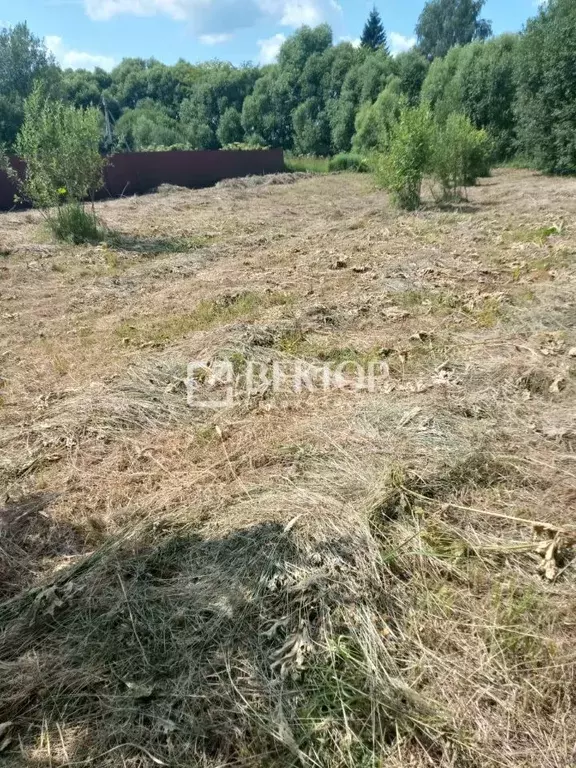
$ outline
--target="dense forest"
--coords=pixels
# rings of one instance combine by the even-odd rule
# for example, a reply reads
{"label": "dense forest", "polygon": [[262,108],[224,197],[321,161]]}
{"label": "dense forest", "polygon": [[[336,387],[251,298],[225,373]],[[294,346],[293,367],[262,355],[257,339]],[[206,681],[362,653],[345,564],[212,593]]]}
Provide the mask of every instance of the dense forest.
{"label": "dense forest", "polygon": [[182,60],[170,67],[154,59],[126,59],[111,71],[61,70],[41,40],[23,23],[0,31],[0,142],[11,149],[23,120],[25,101],[38,81],[49,95],[77,107],[97,106],[102,115],[103,150],[125,151],[168,148],[217,149],[235,144],[280,147],[298,154],[330,155],[353,150],[365,154],[376,148],[402,106],[428,103],[440,122],[455,112],[466,115],[477,128],[485,129],[492,139],[496,159],[507,160],[519,155],[526,162],[549,172],[576,172],[576,3],[572,0],[550,0],[520,33],[493,37],[490,23],[482,18],[483,0],[432,0],[425,5],[416,28],[417,45],[411,50],[393,57],[389,52],[385,30],[377,10],[370,13],[359,46],[346,42],[335,44],[330,26],[302,27],[283,43],[277,63],[261,67],[248,63],[237,67],[217,60],[195,65]]}

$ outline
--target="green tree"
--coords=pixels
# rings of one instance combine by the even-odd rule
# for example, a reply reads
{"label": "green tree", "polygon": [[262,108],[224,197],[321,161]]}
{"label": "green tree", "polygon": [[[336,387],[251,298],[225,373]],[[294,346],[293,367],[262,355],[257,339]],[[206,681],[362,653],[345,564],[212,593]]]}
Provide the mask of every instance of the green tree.
{"label": "green tree", "polygon": [[14,141],[24,118],[24,101],[31,93],[36,80],[42,81],[47,89],[56,92],[60,78],[60,73],[51,54],[47,50],[42,40],[31,33],[26,23],[20,23],[11,28],[0,29],[0,144],[6,144],[9,148]]}
{"label": "green tree", "polygon": [[314,28],[303,26],[283,43],[278,56],[278,63],[282,71],[290,76],[292,82],[298,82],[300,74],[304,69],[308,59],[315,54],[322,54],[331,48],[333,40],[332,31],[328,24],[323,24]]}
{"label": "green tree", "polygon": [[549,4],[542,8],[538,16],[529,22],[519,45],[517,65],[518,89],[516,108],[518,138],[521,150],[536,166],[544,171],[558,173],[576,172],[576,74],[574,53],[576,49],[576,6],[572,0],[550,0]]}
{"label": "green tree", "polygon": [[47,99],[43,88],[39,83],[25,102],[24,121],[15,143],[16,153],[27,163],[24,178],[15,177],[21,196],[43,211],[48,223],[57,237],[78,242],[99,239],[100,231],[93,207],[91,213],[85,211],[84,202],[88,197],[93,200],[96,192],[102,186],[104,161],[99,150],[102,128],[101,114],[96,108],[77,109],[60,101]]}
{"label": "green tree", "polygon": [[491,36],[492,32],[491,22],[479,17],[486,0],[429,0],[425,6],[417,22],[416,31],[419,51],[429,59],[445,56],[454,45],[465,45],[477,39],[484,40]]}
{"label": "green tree", "polygon": [[297,107],[293,116],[295,151],[300,154],[305,154],[325,156],[330,153],[330,126],[327,114],[323,111],[321,103],[315,99],[308,99]]}
{"label": "green tree", "polygon": [[434,137],[434,124],[432,115],[426,104],[416,108],[407,108],[402,111],[399,121],[393,126],[387,152],[381,155],[376,165],[376,179],[389,190],[395,203],[400,207],[409,210],[415,210],[421,203],[421,189],[425,173],[429,171]]}
{"label": "green tree", "polygon": [[457,200],[465,197],[464,188],[474,185],[479,177],[490,175],[490,143],[488,135],[485,131],[476,129],[468,118],[461,114],[451,114],[444,125],[437,125],[431,156],[431,173],[440,185],[443,200]]}
{"label": "green tree", "polygon": [[470,46],[471,52],[464,59],[460,86],[464,113],[469,117],[476,128],[485,129],[492,138],[495,154],[498,159],[510,158],[516,150],[516,122],[514,112],[514,106],[516,95],[516,67],[519,41],[519,35],[504,35],[489,41],[474,43]]}
{"label": "green tree", "polygon": [[256,82],[253,93],[245,99],[242,111],[242,123],[245,135],[267,146],[280,147],[291,149],[293,145],[293,131],[292,118],[293,92],[289,84],[282,75],[279,67],[277,65]]}
{"label": "green tree", "polygon": [[223,146],[243,141],[244,135],[240,112],[234,107],[230,107],[222,114],[217,131],[217,137],[221,146]]}
{"label": "green tree", "polygon": [[202,66],[202,74],[191,87],[189,96],[181,103],[179,115],[189,136],[189,140],[193,147],[199,149],[217,149],[219,144],[217,134],[222,117],[228,109],[233,108],[240,112],[246,98],[252,91],[260,71],[250,65],[238,68],[222,62],[212,62]]}
{"label": "green tree", "polygon": [[370,49],[374,51],[383,50],[388,54],[387,38],[384,26],[380,14],[374,5],[370,13],[367,21],[364,27],[361,39],[361,43],[362,47]]}
{"label": "green tree", "polygon": [[421,95],[422,101],[426,102],[434,111],[435,115],[440,122],[444,122],[451,113],[464,111],[462,80],[462,74],[466,67],[464,59],[469,56],[472,50],[470,46],[464,47],[456,46],[451,49],[445,57],[435,59],[430,66],[428,73],[422,87]]}
{"label": "green tree", "polygon": [[353,101],[347,98],[336,99],[329,103],[328,108],[328,118],[330,123],[331,139],[331,148],[334,153],[348,152],[352,144],[352,140],[355,130],[355,121],[357,112],[357,108]]}
{"label": "green tree", "polygon": [[111,84],[111,78],[109,78],[107,83],[103,85],[98,77],[97,72],[90,72],[86,70],[73,70],[69,69],[63,73],[62,84],[62,93],[63,99],[76,107],[101,106],[103,90]]}
{"label": "green tree", "polygon": [[355,152],[367,154],[377,151],[385,152],[389,146],[392,129],[398,121],[402,112],[408,105],[406,98],[401,91],[401,84],[399,78],[393,78],[378,97],[374,104],[365,104],[360,110],[356,119],[356,132],[353,139],[353,147]]}
{"label": "green tree", "polygon": [[422,89],[422,97],[434,110],[436,118],[442,123],[454,112],[462,113],[471,119],[476,128],[487,130],[492,138],[496,157],[506,159],[514,153],[516,144],[516,129],[514,113],[514,104],[516,92],[515,73],[519,35],[505,35],[486,42],[479,41],[463,47],[455,47],[442,59],[436,59],[432,64]]}
{"label": "green tree", "polygon": [[169,115],[162,105],[150,99],[140,101],[136,109],[126,110],[115,125],[115,131],[117,148],[121,151],[139,151],[152,150],[158,147],[165,147],[187,143],[184,126]]}
{"label": "green tree", "polygon": [[415,106],[419,104],[422,86],[426,78],[429,67],[429,61],[416,50],[410,50],[399,54],[393,61],[393,71],[399,82],[400,91],[405,95],[410,105]]}

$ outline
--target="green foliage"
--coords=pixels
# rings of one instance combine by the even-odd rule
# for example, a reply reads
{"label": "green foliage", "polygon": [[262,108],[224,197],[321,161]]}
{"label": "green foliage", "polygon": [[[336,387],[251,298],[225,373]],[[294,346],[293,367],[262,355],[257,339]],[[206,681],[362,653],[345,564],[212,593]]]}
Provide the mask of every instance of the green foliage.
{"label": "green foliage", "polygon": [[459,114],[451,114],[444,125],[437,125],[432,149],[430,170],[433,176],[440,184],[444,201],[462,198],[464,187],[473,186],[479,177],[490,175],[490,143],[487,133],[482,130],[477,130],[466,116]]}
{"label": "green foliage", "polygon": [[25,177],[21,179],[14,175],[21,196],[35,207],[45,211],[48,224],[58,238],[73,242],[91,241],[100,239],[99,225],[93,212],[88,214],[84,209],[83,202],[87,197],[93,199],[96,192],[102,186],[104,161],[99,152],[101,133],[101,115],[95,108],[77,109],[60,101],[47,100],[42,88],[38,84],[26,101],[24,122],[16,140],[15,151],[26,163]]}
{"label": "green foliage", "polygon": [[58,87],[60,75],[54,60],[41,39],[32,35],[25,22],[10,28],[0,29],[0,143],[11,147],[24,118],[24,101],[32,92],[35,82],[42,82],[46,89],[53,91]]}
{"label": "green foliage", "polygon": [[394,72],[399,81],[399,87],[402,94],[404,94],[411,106],[417,106],[420,101],[420,95],[429,67],[429,61],[416,50],[412,50],[401,53],[394,59]]}
{"label": "green foliage", "polygon": [[463,111],[462,73],[466,68],[463,59],[468,57],[471,46],[466,47],[456,46],[450,50],[444,58],[436,58],[432,63],[422,87],[421,97],[424,102],[428,103],[434,111],[435,115],[440,122],[444,122],[451,113]]}
{"label": "green foliage", "polygon": [[516,130],[514,117],[515,81],[515,66],[519,35],[506,35],[487,42],[475,42],[468,46],[452,48],[444,59],[436,59],[432,64],[422,89],[422,99],[432,106],[438,120],[444,122],[451,113],[460,112],[466,114],[477,128],[486,129],[492,138],[496,157],[503,159],[510,157],[515,148],[515,136]]}
{"label": "green foliage", "polygon": [[248,142],[234,142],[227,144],[222,147],[223,150],[246,151],[263,150],[267,150],[271,148],[260,144],[256,142]]}
{"label": "green foliage", "polygon": [[329,158],[310,156],[297,156],[287,155],[285,158],[285,167],[288,172],[298,172],[324,174],[329,172]]}
{"label": "green foliage", "polygon": [[576,6],[572,0],[550,0],[549,4],[542,8],[537,18],[529,23],[519,45],[517,68],[518,80],[518,90],[516,107],[517,127],[520,148],[534,165],[544,171],[558,173],[576,173],[576,75],[574,63],[574,53],[576,49]]}
{"label": "green foliage", "polygon": [[41,209],[59,205],[63,199],[77,202],[92,196],[102,186],[102,174],[104,162],[99,151],[101,132],[101,114],[93,108],[76,109],[59,101],[47,99],[42,88],[37,86],[25,103],[25,120],[15,144],[16,153],[26,162],[27,171],[19,186],[22,196],[36,207]]}
{"label": "green foliage", "polygon": [[345,152],[350,150],[355,129],[355,122],[357,109],[353,101],[347,98],[341,98],[339,99],[333,99],[328,106],[328,118],[330,122],[331,136],[331,148],[333,152]]}
{"label": "green foliage", "polygon": [[126,110],[116,124],[117,145],[120,150],[141,151],[149,150],[159,146],[168,146],[182,143],[186,143],[186,135],[182,125],[176,120],[168,115],[162,107],[151,100],[148,99],[139,103],[138,108]]}
{"label": "green foliage", "polygon": [[[94,72],[83,70],[68,70],[63,73],[62,82],[62,94],[66,101],[77,107],[85,107],[93,106],[97,107],[101,105],[104,92],[112,85],[112,75],[97,67]],[[114,107],[114,116],[118,117],[118,107]],[[107,100],[111,103],[113,99],[109,96]]]}
{"label": "green foliage", "polygon": [[214,149],[239,144],[276,147],[302,155],[315,156],[354,152],[362,155],[387,148],[391,128],[402,108],[426,102],[442,126],[454,112],[466,115],[476,128],[488,131],[497,161],[511,161],[518,149],[529,165],[553,172],[576,171],[576,84],[572,56],[576,45],[576,7],[571,0],[551,0],[528,25],[524,35],[505,35],[489,41],[491,25],[480,17],[485,0],[430,0],[423,10],[417,25],[418,47],[392,58],[386,50],[385,31],[378,11],[374,8],[367,22],[359,49],[346,42],[334,45],[330,26],[302,27],[282,44],[277,63],[260,68],[248,64],[238,67],[218,61],[192,65],[182,60],[169,67],[154,59],[126,58],[112,71],[60,71],[41,41],[32,35],[25,24],[0,32],[0,141],[10,150],[24,118],[24,103],[35,81],[43,84],[46,94],[79,108],[96,108],[105,115],[100,145],[101,152],[149,150],[175,146],[197,149]]}
{"label": "green foliage", "polygon": [[311,154],[328,155],[330,151],[330,126],[326,112],[322,110],[319,100],[315,99],[308,99],[295,109],[293,118],[295,151],[300,154]]}
{"label": "green foliage", "polygon": [[364,28],[361,38],[361,43],[362,47],[370,49],[374,51],[379,50],[384,50],[388,54],[387,38],[383,23],[380,15],[376,7],[373,7]]}
{"label": "green foliage", "polygon": [[452,47],[458,45],[465,45],[475,40],[483,40],[491,36],[492,32],[491,23],[479,17],[486,0],[428,0],[419,18],[416,28],[418,47],[423,56],[433,58],[445,56]]}
{"label": "green foliage", "polygon": [[242,125],[247,136],[253,137],[262,143],[274,147],[283,147],[288,150],[293,146],[291,107],[293,100],[292,93],[288,83],[275,72],[269,72],[257,81],[253,93],[245,99],[242,111]]}
{"label": "green foliage", "polygon": [[234,107],[229,107],[223,114],[219,122],[217,133],[218,140],[221,146],[241,142],[244,136],[240,112]]}
{"label": "green foliage", "polygon": [[323,24],[315,28],[303,26],[293,35],[286,40],[282,46],[278,58],[280,68],[294,77],[298,77],[310,59],[315,55],[322,55],[331,48],[333,42],[332,31],[328,24]]}
{"label": "green foliage", "polygon": [[422,184],[425,174],[429,169],[434,137],[434,124],[432,114],[426,105],[418,107],[406,108],[402,111],[399,120],[392,129],[387,153],[380,155],[376,164],[376,179],[384,187],[389,190],[395,203],[400,207],[409,210],[414,210],[420,205]]}
{"label": "green foliage", "polygon": [[106,236],[105,232],[93,210],[77,202],[73,202],[69,204],[57,207],[54,213],[47,217],[47,223],[54,237],[58,240],[75,244],[102,242]]}
{"label": "green foliage", "polygon": [[482,43],[474,43],[471,47],[472,53],[464,60],[466,65],[462,75],[462,90],[463,110],[470,118],[476,127],[486,129],[492,138],[496,157],[500,159],[510,158],[516,148],[516,127],[514,113],[514,105],[516,90],[516,67],[518,47],[520,38],[518,35],[504,35],[493,40]]}
{"label": "green foliage", "polygon": [[[232,109],[240,114],[246,97],[250,94],[260,73],[257,69],[249,65],[237,68],[221,62],[213,62],[205,66],[201,77],[192,85],[189,97],[182,101],[179,110],[179,116],[190,145],[196,149],[217,149],[222,143],[217,136],[223,116]],[[227,133],[226,142],[241,140],[244,134],[238,122],[232,123],[231,112],[226,118],[223,129]]]}
{"label": "green foliage", "polygon": [[353,147],[355,152],[364,153],[369,153],[377,150],[384,151],[388,148],[392,127],[397,123],[403,108],[408,106],[406,98],[401,94],[399,78],[393,78],[372,105],[366,104],[360,109],[356,121],[356,132],[353,139]]}
{"label": "green foliage", "polygon": [[340,153],[330,159],[328,167],[330,172],[336,172],[351,171],[361,173],[368,172],[369,168],[367,160],[360,155],[351,153]]}

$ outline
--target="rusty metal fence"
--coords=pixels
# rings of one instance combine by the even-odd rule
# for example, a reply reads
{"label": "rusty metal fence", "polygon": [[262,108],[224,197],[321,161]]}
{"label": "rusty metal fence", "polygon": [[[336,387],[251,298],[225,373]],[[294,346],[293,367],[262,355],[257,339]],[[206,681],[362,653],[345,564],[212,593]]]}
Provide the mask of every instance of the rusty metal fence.
{"label": "rusty metal fence", "polygon": [[[103,189],[98,194],[98,198],[147,193],[164,183],[193,188],[207,187],[223,179],[282,172],[284,165],[283,150],[245,150],[144,152],[112,155],[105,169]],[[16,192],[12,181],[0,170],[0,210],[8,210],[14,207],[14,196]],[[21,161],[13,158],[12,166],[22,174],[24,167]]]}

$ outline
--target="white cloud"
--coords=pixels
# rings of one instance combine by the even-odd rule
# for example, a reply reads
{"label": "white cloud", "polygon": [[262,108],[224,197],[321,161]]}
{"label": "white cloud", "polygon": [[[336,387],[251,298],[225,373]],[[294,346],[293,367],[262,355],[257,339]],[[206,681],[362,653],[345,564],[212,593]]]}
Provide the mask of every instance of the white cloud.
{"label": "white cloud", "polygon": [[361,38],[357,37],[358,38],[353,38],[349,36],[342,36],[340,37],[339,38],[339,42],[347,42],[351,44],[354,48],[359,48],[361,45]]}
{"label": "white cloud", "polygon": [[183,0],[85,0],[86,11],[93,20],[106,20],[118,15],[125,14],[141,16],[149,16],[164,13],[175,19],[182,20],[186,18],[186,6],[190,4]]}
{"label": "white cloud", "polygon": [[88,53],[68,48],[64,43],[62,38],[58,36],[46,36],[45,43],[47,47],[54,55],[63,68],[82,69],[87,69],[91,70],[97,67],[107,70],[113,69],[116,63],[113,57]]}
{"label": "white cloud", "polygon": [[230,41],[233,37],[233,35],[228,33],[222,33],[218,34],[206,34],[200,35],[199,39],[202,44],[209,45],[216,45],[225,43]]}
{"label": "white cloud", "polygon": [[392,31],[389,36],[390,50],[393,55],[410,50],[412,48],[416,45],[416,37],[408,37]]}
{"label": "white cloud", "polygon": [[276,61],[282,45],[286,39],[286,35],[279,33],[270,38],[258,41],[258,45],[260,49],[259,62],[264,65],[272,63]]}
{"label": "white cloud", "polygon": [[309,0],[289,0],[283,4],[283,14],[280,23],[285,26],[293,27],[297,28],[303,25],[314,26],[320,24],[323,20],[323,10],[318,3],[312,2]]}
{"label": "white cloud", "polygon": [[110,19],[118,15],[132,15],[143,16],[164,15],[176,21],[189,21],[196,35],[200,36],[228,34],[237,29],[253,26],[260,22],[277,23],[287,27],[296,28],[304,24],[313,26],[331,18],[343,10],[337,0],[83,0],[85,9],[90,18],[101,21]]}

